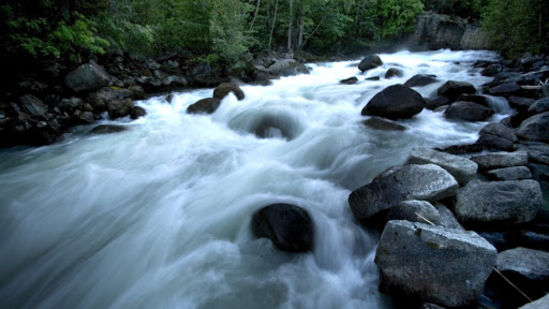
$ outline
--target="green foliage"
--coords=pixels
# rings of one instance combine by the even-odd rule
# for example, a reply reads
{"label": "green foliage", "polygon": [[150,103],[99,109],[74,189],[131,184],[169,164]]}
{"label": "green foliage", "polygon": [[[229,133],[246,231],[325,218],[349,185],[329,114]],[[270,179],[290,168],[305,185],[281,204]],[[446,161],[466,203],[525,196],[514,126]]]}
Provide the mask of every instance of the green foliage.
{"label": "green foliage", "polygon": [[426,10],[428,10],[443,14],[455,16],[459,16],[465,18],[473,18],[477,19],[480,18],[483,11],[486,6],[487,6],[488,0],[423,0],[424,5]]}
{"label": "green foliage", "polygon": [[415,24],[416,16],[423,11],[423,3],[419,0],[385,0],[378,2],[378,15],[380,19],[380,23],[381,37],[387,37],[406,31],[410,31]]}

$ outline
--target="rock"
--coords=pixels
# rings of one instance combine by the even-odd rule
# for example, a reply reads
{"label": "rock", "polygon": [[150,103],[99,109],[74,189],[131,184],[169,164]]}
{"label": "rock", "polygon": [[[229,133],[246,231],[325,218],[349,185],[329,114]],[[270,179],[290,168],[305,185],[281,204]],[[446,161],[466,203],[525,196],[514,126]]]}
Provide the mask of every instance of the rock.
{"label": "rock", "polygon": [[440,107],[448,105],[451,103],[449,99],[445,97],[441,96],[440,96],[433,99],[427,99],[425,100],[426,104],[426,108],[427,108],[431,110],[435,110]]}
{"label": "rock", "polygon": [[406,165],[401,167],[397,167],[379,175],[370,183],[352,192],[349,196],[348,202],[355,217],[359,220],[364,220],[384,210],[397,205],[406,200],[415,200],[413,199],[425,200],[433,202],[454,195],[458,187],[457,181],[446,171],[437,165],[431,164],[425,164],[423,165]]}
{"label": "rock", "polygon": [[514,94],[518,94],[521,90],[520,86],[515,82],[508,82],[488,89],[488,93],[495,96],[509,96]]}
{"label": "rock", "polygon": [[369,55],[362,59],[358,66],[359,70],[363,72],[381,66],[383,63],[381,59],[378,55]]}
{"label": "rock", "polygon": [[145,109],[139,106],[133,106],[130,117],[134,120],[139,118],[145,116],[147,113]]}
{"label": "rock", "polygon": [[78,93],[81,92],[88,92],[96,90],[109,85],[110,81],[110,78],[103,68],[92,60],[91,59],[88,63],[80,65],[74,70],[67,74],[65,78],[65,85],[73,91]]}
{"label": "rock", "polygon": [[415,75],[404,83],[404,86],[411,87],[419,87],[428,85],[437,82],[438,80],[435,75],[427,74],[418,74],[416,75]]}
{"label": "rock", "polygon": [[513,247],[519,246],[539,250],[547,250],[549,247],[549,232],[537,231],[536,230],[532,231],[527,229],[519,229],[521,230],[516,230],[511,233],[508,238],[510,242],[514,245]]}
{"label": "rock", "polygon": [[121,118],[130,115],[133,109],[133,101],[130,99],[126,99],[124,100],[117,100],[111,101],[107,103],[107,108],[109,115],[110,118],[113,119]]}
{"label": "rock", "polygon": [[215,98],[221,100],[231,92],[236,96],[238,100],[243,100],[245,97],[244,93],[238,85],[234,83],[230,82],[231,83],[222,83],[214,89],[213,96]]}
{"label": "rock", "polygon": [[500,168],[515,166],[522,166],[527,165],[528,161],[528,154],[523,151],[517,151],[513,152],[495,152],[474,156],[470,159],[478,164],[480,170],[486,170]]}
{"label": "rock", "polygon": [[516,144],[519,140],[512,129],[506,126],[501,123],[490,123],[482,129],[479,133],[479,138],[476,143],[481,145],[485,148],[490,149],[494,149],[506,151],[512,151],[516,149]]}
{"label": "rock", "polygon": [[192,114],[198,114],[203,113],[210,114],[216,111],[219,106],[221,102],[221,100],[214,98],[205,98],[207,99],[202,99],[190,105],[187,109],[187,113]]}
{"label": "rock", "polygon": [[297,206],[286,204],[273,204],[262,208],[253,215],[251,223],[252,232],[257,237],[270,239],[276,247],[283,251],[294,252],[307,252],[312,250],[314,245],[314,227],[312,219],[306,210]]}
{"label": "rock", "polygon": [[493,63],[495,64],[491,64],[486,67],[481,71],[481,75],[486,76],[493,76],[503,70],[503,66],[501,64]]}
{"label": "rock", "polygon": [[19,100],[21,104],[25,111],[32,115],[36,117],[44,117],[48,110],[47,106],[45,106],[41,100],[36,97],[32,95],[24,95],[19,98]]}
{"label": "rock", "polygon": [[535,115],[523,121],[517,131],[517,135],[521,138],[525,140],[534,141],[549,142],[549,112],[545,112],[540,114]]}
{"label": "rock", "polygon": [[455,208],[455,213],[460,222],[471,224],[496,224],[521,223],[530,221],[534,219],[542,204],[542,195],[539,183],[533,180],[514,180],[512,181],[502,181],[488,182],[472,181],[458,191]]}
{"label": "rock", "polygon": [[100,90],[89,95],[89,100],[92,105],[96,110],[101,111],[108,109],[108,103],[112,101],[119,101],[129,99],[131,99],[133,95],[132,91],[128,89],[113,89],[109,87],[105,87]]}
{"label": "rock", "polygon": [[459,102],[452,103],[446,110],[444,114],[446,118],[451,119],[455,119],[469,121],[484,121],[494,114],[494,111],[491,109],[475,103],[458,101]]}
{"label": "rock", "polygon": [[483,96],[484,95],[468,94],[461,94],[457,99],[457,101],[473,102],[474,103],[479,104],[486,107],[490,107],[488,101],[487,97]]}
{"label": "rock", "polygon": [[468,159],[454,155],[439,151],[427,148],[414,148],[411,152],[406,162],[408,164],[427,164],[431,163],[440,166],[450,173],[460,184],[464,184],[471,180],[476,175],[478,167],[476,163]]}
{"label": "rock", "polygon": [[91,124],[93,123],[95,119],[93,113],[88,111],[83,112],[77,111],[76,111],[73,116],[73,117],[75,124],[79,125],[80,124]]}
{"label": "rock", "polygon": [[70,98],[66,98],[61,100],[58,105],[61,110],[65,111],[72,114],[75,110],[80,109],[81,109],[84,104],[83,100],[77,97],[72,97]]}
{"label": "rock", "polygon": [[365,78],[365,80],[370,81],[379,81],[381,79],[380,76],[373,76],[371,77]]}
{"label": "rock", "polygon": [[437,209],[430,203],[426,201],[414,200],[410,200],[408,201],[404,201],[396,206],[389,208],[385,217],[385,222],[393,220],[405,220],[413,222],[428,223],[424,220],[426,219],[430,222],[436,225],[440,225],[441,221],[440,216]]}
{"label": "rock", "polygon": [[445,308],[432,303],[423,303],[420,308],[421,309],[445,309]]}
{"label": "rock", "polygon": [[445,227],[451,229],[465,230],[461,224],[460,224],[455,216],[452,212],[452,211],[442,204],[436,204],[436,208],[439,214],[440,221],[440,225]]}
{"label": "rock", "polygon": [[529,157],[529,161],[531,162],[549,165],[549,145],[544,143],[534,142],[524,142],[520,144],[520,149],[527,152]]}
{"label": "rock", "polygon": [[358,78],[354,77],[349,77],[349,78],[341,80],[340,83],[343,84],[351,85],[352,84],[356,84],[358,82]]}
{"label": "rock", "polygon": [[549,97],[544,97],[546,98],[542,98],[536,101],[528,108],[528,112],[532,114],[537,114],[549,111]]}
{"label": "rock", "polygon": [[367,126],[374,129],[388,131],[402,131],[406,129],[407,128],[401,125],[396,122],[388,120],[383,118],[375,117],[371,117],[368,119],[363,121],[362,123]]}
{"label": "rock", "polygon": [[309,74],[309,69],[305,65],[293,59],[280,59],[276,61],[267,68],[267,72],[272,75],[277,76],[288,76],[300,74]]}
{"label": "rock", "polygon": [[402,70],[397,68],[391,68],[389,69],[388,69],[385,75],[385,78],[388,79],[392,78],[393,77],[402,77],[404,74]]}
{"label": "rock", "polygon": [[491,170],[486,172],[489,179],[494,180],[513,180],[532,179],[532,174],[527,166],[515,166],[514,167],[502,168]]}
{"label": "rock", "polygon": [[115,125],[98,125],[91,130],[90,133],[95,134],[105,134],[116,133],[121,132],[127,130],[127,128],[123,126]]}
{"label": "rock", "polygon": [[135,100],[142,100],[147,98],[147,94],[146,93],[142,87],[137,85],[132,86],[128,87],[128,89],[132,94],[131,98]]}
{"label": "rock", "polygon": [[187,79],[183,76],[171,75],[162,79],[162,85],[167,86],[185,87],[185,86],[189,85]]}
{"label": "rock", "polygon": [[549,293],[545,295],[545,296],[538,299],[525,305],[520,307],[519,309],[544,309],[549,308]]}
{"label": "rock", "polygon": [[448,81],[440,87],[437,91],[438,95],[447,97],[452,101],[456,100],[460,95],[465,93],[472,94],[476,92],[475,87],[471,83],[458,81]]}
{"label": "rock", "polygon": [[393,294],[409,296],[448,307],[459,307],[471,304],[482,294],[485,282],[491,272],[497,257],[496,249],[484,239],[474,232],[447,229],[443,227],[405,221],[389,221],[381,236],[380,242],[376,252],[375,262],[378,266],[380,271],[380,290]]}
{"label": "rock", "polygon": [[535,100],[530,98],[521,97],[515,96],[511,96],[507,99],[511,107],[518,111],[519,113],[523,113],[527,112],[531,105],[534,104]]}
{"label": "rock", "polygon": [[366,115],[377,116],[394,120],[401,118],[410,118],[422,111],[425,105],[425,101],[421,95],[415,91],[409,88],[399,84],[397,84],[386,88],[373,97],[362,110],[362,115]]}

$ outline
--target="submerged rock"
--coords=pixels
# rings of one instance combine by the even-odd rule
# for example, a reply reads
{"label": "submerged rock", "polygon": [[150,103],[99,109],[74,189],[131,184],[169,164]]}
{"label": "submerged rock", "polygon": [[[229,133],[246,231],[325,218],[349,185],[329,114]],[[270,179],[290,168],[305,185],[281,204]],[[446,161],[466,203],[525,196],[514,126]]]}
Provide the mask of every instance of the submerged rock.
{"label": "submerged rock", "polygon": [[187,113],[192,114],[202,114],[200,113],[210,114],[216,111],[219,106],[221,102],[221,100],[214,98],[205,98],[207,99],[202,99],[190,105],[187,109]]}
{"label": "submerged rock", "polygon": [[238,100],[243,100],[245,97],[244,93],[241,89],[237,84],[230,82],[232,83],[222,83],[214,89],[213,96],[215,98],[221,100],[231,92],[236,96]]}
{"label": "submerged rock", "polygon": [[472,94],[476,92],[475,87],[471,83],[458,81],[448,81],[440,87],[437,91],[438,95],[444,96],[448,98],[453,101],[457,99],[460,95],[465,94]]}
{"label": "submerged rock", "polygon": [[422,111],[425,105],[425,101],[421,95],[415,91],[407,87],[400,84],[397,84],[386,88],[373,97],[362,110],[362,115],[378,116],[394,120],[401,118],[410,118]]}
{"label": "submerged rock", "polygon": [[362,123],[367,126],[374,129],[388,131],[402,131],[406,129],[407,128],[401,125],[396,122],[382,118],[376,117],[371,117],[368,119],[363,121]]}
{"label": "submerged rock", "polygon": [[91,130],[90,133],[95,134],[108,134],[121,132],[127,130],[127,128],[123,126],[115,125],[98,125]]}
{"label": "submerged rock", "polygon": [[389,69],[388,69],[385,75],[385,78],[388,79],[392,78],[393,77],[402,77],[404,74],[402,70],[397,68],[391,68]]}
{"label": "submerged rock", "polygon": [[343,84],[351,85],[352,84],[356,84],[358,82],[358,78],[357,78],[353,76],[354,77],[350,77],[346,79],[341,80],[340,83]]}
{"label": "submerged rock", "polygon": [[427,148],[414,148],[407,159],[407,164],[426,164],[430,163],[435,164],[443,168],[451,174],[460,184],[464,184],[471,180],[476,174],[478,167],[476,163],[468,159],[454,155],[439,151]]}
{"label": "submerged rock", "polygon": [[383,63],[381,59],[378,55],[370,55],[362,59],[358,66],[359,70],[363,72],[377,67],[381,66]]}
{"label": "submerged rock", "polygon": [[404,86],[411,87],[419,87],[428,85],[437,82],[438,80],[435,75],[427,74],[418,74],[416,75],[415,75],[404,83]]}

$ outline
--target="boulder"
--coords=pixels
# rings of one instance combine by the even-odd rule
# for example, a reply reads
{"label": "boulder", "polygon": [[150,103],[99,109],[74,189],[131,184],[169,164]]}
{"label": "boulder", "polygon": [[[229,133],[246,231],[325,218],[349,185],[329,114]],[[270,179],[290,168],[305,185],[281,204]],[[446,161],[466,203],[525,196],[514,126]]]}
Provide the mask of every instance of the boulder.
{"label": "boulder", "polygon": [[362,59],[358,66],[359,70],[363,72],[381,66],[383,63],[381,59],[378,55],[369,55]]}
{"label": "boulder", "polygon": [[549,97],[544,97],[546,98],[542,98],[536,101],[528,108],[528,112],[532,114],[537,114],[549,111]]}
{"label": "boulder", "polygon": [[362,115],[377,116],[394,120],[401,118],[410,118],[422,111],[425,105],[425,101],[421,95],[415,91],[407,87],[400,84],[396,84],[386,88],[373,97],[362,110]]}
{"label": "boulder", "polygon": [[474,103],[479,104],[486,107],[490,107],[488,101],[487,97],[482,95],[472,94],[461,94],[457,99],[457,101],[473,102]]}
{"label": "boulder", "polygon": [[90,133],[95,134],[108,134],[121,132],[127,130],[127,128],[123,126],[115,125],[98,125],[91,130]]}
{"label": "boulder", "polygon": [[76,110],[78,109],[82,109],[84,102],[81,98],[75,97],[70,97],[72,98],[67,98],[61,99],[59,103],[57,105],[61,110],[71,114]]}
{"label": "boulder", "polygon": [[465,93],[472,94],[476,92],[475,87],[471,83],[458,81],[448,81],[440,87],[437,91],[438,95],[447,97],[452,101],[456,100],[460,95]]}
{"label": "boulder", "polygon": [[438,203],[437,205],[436,203],[436,208],[439,214],[440,221],[440,225],[450,229],[466,230],[465,229],[459,222],[451,210],[446,207],[445,205]]}
{"label": "boulder", "polygon": [[314,225],[310,216],[306,210],[300,207],[292,205],[279,203],[266,206],[254,213],[251,223],[252,233],[259,238],[269,238],[277,248],[283,251],[294,252],[307,252],[312,250],[314,245]]}
{"label": "boulder", "polygon": [[472,181],[458,191],[455,207],[454,211],[460,222],[477,225],[482,224],[510,224],[521,223],[530,221],[535,218],[542,204],[542,195],[539,183],[533,180],[515,180],[511,181],[500,181],[490,182]]}
{"label": "boulder", "polygon": [[213,96],[215,98],[221,100],[231,92],[236,96],[238,100],[243,100],[245,97],[244,93],[238,85],[234,83],[230,82],[231,83],[222,83],[214,89]]}
{"label": "boulder", "polygon": [[491,109],[476,103],[459,101],[451,104],[446,110],[444,114],[446,118],[451,119],[455,119],[467,121],[484,121],[494,114],[494,111]]}
{"label": "boulder", "polygon": [[367,126],[374,129],[378,130],[391,131],[402,131],[406,129],[407,128],[401,125],[396,122],[388,120],[383,118],[375,117],[371,117],[368,119],[363,121],[362,123]]}
{"label": "boulder", "polygon": [[187,109],[187,113],[192,114],[202,114],[200,113],[210,114],[216,111],[219,106],[221,102],[221,100],[214,98],[205,98],[207,99],[202,99],[190,105]]}
{"label": "boulder", "polygon": [[549,142],[549,112],[545,112],[540,114],[535,115],[523,121],[517,131],[517,135],[521,138],[525,140],[534,141]]}
{"label": "boulder", "polygon": [[[385,222],[393,220],[405,220],[413,222],[428,223],[432,223],[436,225],[440,225],[441,219],[438,210],[430,203],[426,201],[414,200],[410,200],[408,201],[404,201],[396,206],[389,208],[385,216]],[[424,221],[428,220],[429,222]]]}
{"label": "boulder", "polygon": [[471,157],[471,160],[477,163],[480,170],[486,170],[500,168],[515,166],[522,166],[527,165],[528,161],[528,154],[523,151],[517,151],[515,152],[494,152],[475,156]]}
{"label": "boulder", "polygon": [[132,109],[130,117],[134,120],[139,118],[145,116],[147,113],[145,109],[139,106],[134,106]]}
{"label": "boulder", "polygon": [[481,75],[486,76],[493,76],[503,70],[503,66],[502,65],[497,63],[494,63],[487,66],[481,71]]}
{"label": "boulder", "polygon": [[111,119],[115,119],[128,116],[131,115],[133,108],[133,101],[130,99],[125,99],[123,100],[119,100],[109,101],[107,104],[107,109],[109,116]]}
{"label": "boulder", "polygon": [[529,161],[532,162],[542,164],[549,165],[549,145],[544,143],[534,142],[524,142],[520,144],[519,149],[528,153]]}
{"label": "boulder", "polygon": [[416,75],[415,75],[404,83],[405,86],[410,87],[419,87],[428,85],[437,82],[438,80],[435,75],[427,74],[418,74]]}
{"label": "boulder", "polygon": [[388,79],[392,78],[393,77],[402,77],[404,74],[402,70],[397,68],[391,68],[389,69],[388,69],[385,75],[385,78]]}
{"label": "boulder", "polygon": [[435,150],[427,148],[414,148],[411,152],[407,160],[406,164],[428,164],[430,163],[435,164],[443,168],[451,174],[460,184],[464,184],[471,180],[476,175],[478,167],[476,163],[468,159],[458,156]]}
{"label": "boulder", "polygon": [[380,212],[397,205],[404,201],[417,199],[421,200],[425,200],[433,202],[448,197],[453,196],[458,188],[458,184],[451,174],[437,165],[431,164],[426,164],[422,165],[407,165],[393,168],[377,176],[372,182],[353,191],[349,196],[348,202],[355,217],[359,220],[365,220],[374,215]]}
{"label": "boulder", "polygon": [[92,60],[91,59],[88,63],[80,65],[74,70],[67,74],[64,81],[66,86],[75,92],[90,92],[101,88],[109,85],[110,81],[110,77],[103,68]]}
{"label": "boulder", "polygon": [[354,77],[351,77],[344,79],[339,82],[342,84],[348,84],[346,85],[356,84],[358,82],[358,78],[357,78],[353,76]]}
{"label": "boulder", "polygon": [[532,178],[532,174],[529,168],[525,166],[516,166],[512,167],[502,168],[487,171],[486,174],[490,180],[515,180],[530,179]]}
{"label": "boulder", "polygon": [[21,105],[26,112],[33,116],[38,117],[44,117],[48,110],[47,106],[39,99],[36,97],[32,95],[24,95],[19,98]]}
{"label": "boulder", "polygon": [[483,146],[475,143],[474,144],[470,144],[454,145],[442,148],[438,148],[435,150],[437,150],[448,153],[458,155],[462,154],[475,153],[481,152],[483,150]]}
{"label": "boulder", "polygon": [[443,227],[405,221],[389,221],[381,236],[380,242],[376,252],[375,261],[380,271],[380,289],[384,292],[399,295],[403,295],[438,304],[447,307],[459,307],[471,304],[481,295],[484,289],[484,284],[496,263],[497,253],[495,248],[476,233],[449,229]]}
{"label": "boulder", "polygon": [[527,112],[531,105],[534,104],[535,100],[534,99],[516,96],[511,96],[507,99],[511,107],[518,111],[519,113],[523,113]]}
{"label": "boulder", "polygon": [[425,100],[426,104],[426,108],[431,110],[435,110],[439,108],[440,107],[448,105],[451,103],[449,99],[445,97],[441,96],[431,99],[427,99]]}
{"label": "boulder", "polygon": [[520,93],[521,89],[522,90],[520,86],[515,82],[507,82],[488,89],[488,93],[491,95],[498,96],[509,96]]}
{"label": "boulder", "polygon": [[309,70],[304,64],[297,61],[293,59],[277,59],[266,69],[269,74],[276,76],[288,76],[300,74],[308,74]]}
{"label": "boulder", "polygon": [[525,305],[520,307],[519,309],[544,309],[549,308],[549,294],[548,292],[545,296],[538,299]]}
{"label": "boulder", "polygon": [[518,139],[513,130],[501,123],[490,123],[482,129],[479,133],[479,138],[476,143],[479,144],[488,149],[493,149],[507,151],[512,151],[516,149],[515,143],[517,143]]}
{"label": "boulder", "polygon": [[93,123],[95,119],[93,113],[88,111],[82,112],[78,110],[73,114],[72,121],[74,125],[88,124],[92,124]]}

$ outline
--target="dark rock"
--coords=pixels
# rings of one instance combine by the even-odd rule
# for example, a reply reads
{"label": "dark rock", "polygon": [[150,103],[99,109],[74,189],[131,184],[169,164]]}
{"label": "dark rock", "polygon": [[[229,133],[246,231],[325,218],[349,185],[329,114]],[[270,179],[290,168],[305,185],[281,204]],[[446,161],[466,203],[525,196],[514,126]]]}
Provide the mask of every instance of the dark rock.
{"label": "dark rock", "polygon": [[108,103],[112,101],[120,101],[132,98],[133,94],[132,90],[126,89],[113,89],[109,87],[105,87],[100,90],[89,95],[89,102],[91,103],[95,110],[100,111],[108,109]]}
{"label": "dark rock", "polygon": [[171,93],[169,94],[165,97],[165,100],[170,104],[172,103],[174,96],[174,95],[175,94]]}
{"label": "dark rock", "polygon": [[469,121],[484,121],[494,114],[494,111],[491,109],[475,103],[469,102],[465,102],[457,101],[459,102],[452,103],[444,113],[446,118],[451,119],[455,119]]}
{"label": "dark rock", "polygon": [[503,66],[501,64],[493,63],[495,64],[491,64],[486,67],[481,71],[481,75],[486,76],[493,76],[503,70]]}
{"label": "dark rock", "polygon": [[528,111],[529,107],[536,101],[534,99],[522,97],[514,96],[510,96],[508,99],[510,106],[516,110],[520,113],[524,113]]}
{"label": "dark rock", "polygon": [[516,167],[501,168],[488,171],[486,173],[489,179],[494,180],[514,180],[531,179],[532,175],[528,167],[524,166],[514,166]]}
{"label": "dark rock", "polygon": [[458,97],[457,101],[463,101],[476,103],[486,107],[490,107],[488,101],[487,97],[483,96],[484,95],[468,94],[463,94]]}
{"label": "dark rock", "polygon": [[391,68],[389,69],[388,69],[385,75],[385,78],[388,79],[392,78],[393,77],[402,77],[404,74],[402,70],[397,68]]}
{"label": "dark rock", "polygon": [[498,251],[506,250],[510,248],[510,245],[506,239],[506,232],[488,231],[477,231],[481,237],[482,237],[492,244]]}
{"label": "dark rock", "polygon": [[521,138],[526,140],[533,141],[549,142],[549,112],[545,112],[540,114],[535,115],[523,121],[518,130],[517,131],[517,135]]}
{"label": "dark rock", "polygon": [[426,164],[422,165],[406,165],[401,167],[397,167],[379,175],[370,183],[352,192],[349,196],[348,202],[355,217],[359,220],[364,220],[384,210],[397,205],[403,201],[418,199],[420,200],[435,201],[454,195],[458,187],[457,181],[446,171],[437,165],[431,164]]}
{"label": "dark rock", "polygon": [[359,70],[363,72],[381,66],[383,63],[381,59],[378,55],[369,55],[362,59],[358,66]]}
{"label": "dark rock", "polygon": [[437,91],[438,95],[447,97],[452,101],[456,100],[461,94],[472,94],[476,92],[475,88],[472,84],[467,82],[453,81],[448,81],[440,87]]}
{"label": "dark rock", "polygon": [[483,151],[483,146],[475,143],[475,144],[454,145],[443,148],[435,149],[437,150],[445,152],[452,154],[458,155],[472,153],[477,153]]}
{"label": "dark rock", "polygon": [[474,302],[483,292],[484,284],[496,262],[497,253],[494,247],[476,233],[447,229],[442,227],[404,221],[389,221],[382,234],[376,253],[375,262],[378,266],[380,271],[380,290],[393,294],[409,296],[444,306],[453,307],[465,306]]}
{"label": "dark rock", "polygon": [[272,75],[277,76],[290,76],[300,74],[308,74],[309,70],[304,64],[297,61],[293,59],[278,59],[267,68],[267,72]]}
{"label": "dark rock", "polygon": [[173,75],[171,75],[164,78],[162,78],[162,86],[179,87],[185,87],[189,84],[188,83],[187,79],[183,76]]}
{"label": "dark rock", "polygon": [[477,163],[480,170],[486,170],[500,168],[515,166],[523,166],[528,164],[528,154],[523,151],[517,151],[513,152],[495,152],[474,156],[470,159]]}
{"label": "dark rock", "polygon": [[442,106],[445,106],[450,104],[451,103],[449,99],[443,96],[440,96],[433,99],[427,99],[425,100],[426,104],[426,108],[431,109],[429,110],[434,110]]}
{"label": "dark rock", "polygon": [[427,74],[417,74],[404,83],[404,86],[411,87],[419,87],[428,85],[437,82],[438,80],[435,75]]}
{"label": "dark rock", "polygon": [[262,208],[253,215],[251,225],[252,231],[256,237],[270,239],[276,247],[283,251],[294,252],[307,252],[313,250],[314,240],[314,227],[312,219],[306,210],[297,206],[286,204],[273,204]]}
{"label": "dark rock", "polygon": [[503,84],[502,84],[488,89],[488,93],[492,95],[499,96],[509,96],[520,93],[522,89],[520,87],[516,82],[508,82]]}
{"label": "dark rock", "polygon": [[445,309],[445,308],[432,303],[423,303],[420,308],[421,309]]}
{"label": "dark rock", "polygon": [[222,83],[214,89],[213,96],[215,98],[221,100],[231,92],[236,96],[238,100],[243,100],[245,97],[244,93],[241,89],[237,84],[230,82],[232,83]]}
{"label": "dark rock", "polygon": [[388,120],[383,118],[375,117],[371,117],[368,119],[363,121],[362,123],[367,126],[374,129],[388,131],[402,131],[406,129],[407,128],[401,125],[396,122]]}
{"label": "dark rock", "polygon": [[71,113],[78,109],[81,109],[85,102],[81,99],[76,97],[72,97],[70,98],[63,99],[59,102],[58,106],[64,111]]}
{"label": "dark rock", "polygon": [[288,140],[292,140],[300,134],[301,130],[298,122],[290,116],[283,113],[265,113],[254,117],[247,129],[249,132],[254,134],[260,138],[283,138]]}
{"label": "dark rock", "polygon": [[479,134],[480,135],[477,143],[488,149],[494,149],[508,151],[512,151],[516,149],[515,143],[519,141],[512,129],[500,123],[490,123],[481,130]]}
{"label": "dark rock", "polygon": [[139,118],[145,116],[147,113],[145,109],[139,106],[133,106],[130,117],[134,120]]}
{"label": "dark rock", "polygon": [[[432,223],[436,225],[440,225],[441,221],[439,213],[437,209],[430,203],[426,201],[414,200],[410,200],[408,201],[404,201],[396,206],[389,208],[385,217],[385,222],[393,220],[405,220],[413,222],[428,223]],[[428,220],[429,222],[424,221]]]}
{"label": "dark rock", "polygon": [[410,118],[422,111],[425,104],[423,97],[415,91],[409,88],[399,84],[397,84],[386,88],[373,97],[362,110],[362,115],[366,115],[377,116],[394,120],[401,118]]}
{"label": "dark rock", "polygon": [[84,112],[78,111],[76,111],[73,116],[75,124],[91,124],[93,123],[95,119],[93,113],[88,111]]}
{"label": "dark rock", "polygon": [[513,231],[508,237],[510,243],[511,242],[515,247],[519,246],[539,250],[547,250],[549,247],[549,232],[543,233],[543,231],[533,231],[526,229],[521,229]]}
{"label": "dark rock", "polygon": [[488,182],[472,181],[458,191],[455,208],[455,213],[457,217],[462,223],[491,225],[528,222],[535,218],[542,204],[542,195],[539,183],[533,180],[520,180],[516,181],[502,181]]}
{"label": "dark rock", "polygon": [[549,111],[549,97],[545,97],[536,101],[529,107],[528,112],[532,114],[537,114]]}
{"label": "dark rock", "polygon": [[379,81],[381,79],[380,76],[373,76],[371,77],[365,78],[365,80],[370,81]]}
{"label": "dark rock", "polygon": [[65,78],[65,85],[73,91],[78,93],[79,92],[88,92],[96,90],[109,85],[110,78],[103,68],[92,60],[91,59],[89,63],[83,64],[79,66],[74,70],[67,74]]}
{"label": "dark rock", "polygon": [[21,104],[25,111],[32,115],[36,117],[44,117],[48,110],[47,106],[45,106],[41,100],[36,97],[32,95],[25,95],[21,97],[20,96],[19,100]]}
{"label": "dark rock", "polygon": [[440,166],[450,173],[460,184],[464,184],[471,180],[476,174],[478,167],[476,163],[468,159],[458,156],[442,152],[427,148],[414,148],[411,152],[406,162],[408,164],[427,164],[431,163]]}
{"label": "dark rock", "polygon": [[147,94],[146,93],[142,87],[137,85],[132,86],[128,87],[128,89],[132,94],[131,98],[135,100],[142,100],[147,98]]}
{"label": "dark rock", "polygon": [[91,130],[90,133],[95,134],[105,134],[116,133],[121,132],[127,130],[127,128],[123,126],[115,125],[98,125]]}
{"label": "dark rock", "polygon": [[529,161],[531,162],[549,165],[549,145],[544,143],[534,142],[524,142],[520,144],[520,149],[527,152],[529,157]]}
{"label": "dark rock", "polygon": [[343,84],[351,85],[352,84],[356,84],[358,82],[358,78],[354,77],[349,77],[349,78],[341,80],[340,83]]}
{"label": "dark rock", "polygon": [[117,100],[111,101],[107,103],[107,108],[109,115],[110,118],[113,119],[121,118],[130,115],[133,109],[133,101],[130,99],[126,99],[124,100]]}
{"label": "dark rock", "polygon": [[202,99],[190,105],[187,109],[187,113],[192,114],[198,114],[203,113],[210,114],[216,111],[219,106],[221,102],[221,100],[214,98],[205,98],[207,99]]}

